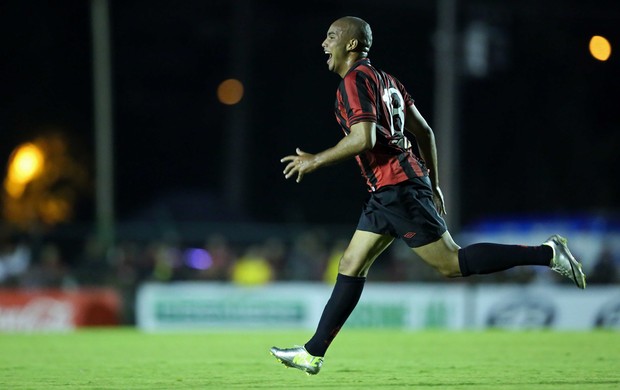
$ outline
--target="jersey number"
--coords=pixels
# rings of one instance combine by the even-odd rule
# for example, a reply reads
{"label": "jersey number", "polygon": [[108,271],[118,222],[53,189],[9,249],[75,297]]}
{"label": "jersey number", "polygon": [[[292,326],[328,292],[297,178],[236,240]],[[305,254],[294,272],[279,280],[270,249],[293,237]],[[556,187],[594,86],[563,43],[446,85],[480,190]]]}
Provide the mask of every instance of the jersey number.
{"label": "jersey number", "polygon": [[389,111],[390,121],[390,126],[391,138],[390,143],[401,148],[406,149],[411,147],[409,140],[403,135],[405,114],[404,100],[399,90],[393,87],[391,88],[386,88],[383,93],[382,98],[385,103],[385,105]]}

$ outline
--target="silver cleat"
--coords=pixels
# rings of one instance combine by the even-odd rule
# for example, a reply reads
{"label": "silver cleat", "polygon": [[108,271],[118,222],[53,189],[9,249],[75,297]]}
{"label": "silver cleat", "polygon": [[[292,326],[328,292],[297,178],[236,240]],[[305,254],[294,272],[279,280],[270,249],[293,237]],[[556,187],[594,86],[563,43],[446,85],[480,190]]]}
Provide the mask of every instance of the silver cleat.
{"label": "silver cleat", "polygon": [[297,346],[292,348],[282,349],[273,346],[270,350],[271,354],[279,361],[286,366],[296,368],[305,372],[309,375],[317,375],[321,368],[323,363],[323,357],[314,356],[309,354],[303,346]]}
{"label": "silver cleat", "polygon": [[567,246],[567,239],[557,234],[552,236],[542,244],[550,246],[553,250],[554,255],[550,264],[551,269],[556,272],[573,280],[580,289],[586,289],[586,277],[582,270],[582,266],[572,255]]}

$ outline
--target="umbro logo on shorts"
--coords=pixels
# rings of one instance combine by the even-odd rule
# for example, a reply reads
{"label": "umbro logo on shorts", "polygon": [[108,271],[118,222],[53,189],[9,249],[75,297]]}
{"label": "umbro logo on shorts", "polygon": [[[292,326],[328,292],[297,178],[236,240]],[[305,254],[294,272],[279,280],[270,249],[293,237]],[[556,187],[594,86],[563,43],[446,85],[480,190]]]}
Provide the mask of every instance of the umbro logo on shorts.
{"label": "umbro logo on shorts", "polygon": [[415,232],[407,232],[403,237],[407,239],[409,239],[413,238],[416,234]]}

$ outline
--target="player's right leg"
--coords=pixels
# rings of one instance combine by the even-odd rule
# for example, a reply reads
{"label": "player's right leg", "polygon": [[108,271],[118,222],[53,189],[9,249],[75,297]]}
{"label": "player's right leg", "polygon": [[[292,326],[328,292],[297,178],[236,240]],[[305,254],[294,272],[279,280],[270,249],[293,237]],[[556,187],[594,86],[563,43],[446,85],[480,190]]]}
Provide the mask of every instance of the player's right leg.
{"label": "player's right leg", "polygon": [[412,248],[423,260],[447,277],[468,276],[474,274],[488,274],[506,270],[516,266],[534,265],[551,267],[555,271],[571,279],[580,288],[584,289],[586,285],[585,277],[580,263],[573,257],[566,244],[566,239],[558,235],[552,236],[541,245],[535,246],[497,244],[493,243],[479,243],[460,248],[453,240],[447,230],[439,240],[423,246]]}
{"label": "player's right leg", "polygon": [[584,289],[586,288],[586,277],[582,270],[582,266],[573,256],[568,247],[566,238],[556,234],[552,236],[542,244],[553,248],[553,257],[550,264],[551,269],[556,272],[573,280],[577,287]]}
{"label": "player's right leg", "polygon": [[431,243],[411,249],[427,263],[438,271],[443,275],[447,277],[456,277],[463,276],[460,269],[458,256],[458,252],[460,248],[454,241],[449,231],[446,231],[439,239]]}

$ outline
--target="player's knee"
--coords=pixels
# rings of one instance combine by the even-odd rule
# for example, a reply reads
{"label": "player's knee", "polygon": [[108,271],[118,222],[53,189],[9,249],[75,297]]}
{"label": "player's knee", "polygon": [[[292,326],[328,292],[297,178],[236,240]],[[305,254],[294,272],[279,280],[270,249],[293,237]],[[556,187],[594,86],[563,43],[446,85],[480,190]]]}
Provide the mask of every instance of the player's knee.
{"label": "player's knee", "polygon": [[462,277],[458,261],[451,260],[443,262],[439,264],[435,267],[439,273],[446,277],[451,278]]}
{"label": "player's knee", "polygon": [[445,277],[452,278],[456,278],[461,276],[460,270],[457,266],[456,268],[450,264],[450,265],[443,266],[436,269]]}
{"label": "player's knee", "polygon": [[366,276],[367,270],[365,266],[365,262],[359,258],[345,254],[341,259],[339,265],[338,272],[345,275],[357,277]]}

